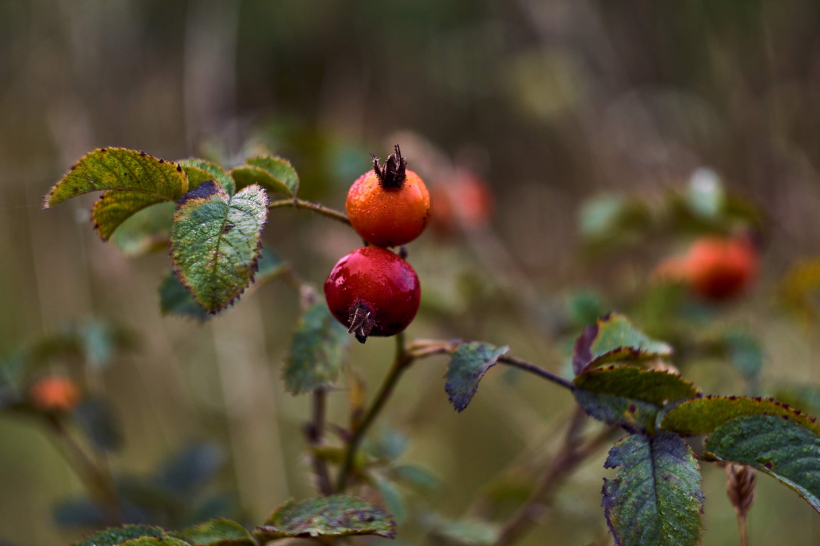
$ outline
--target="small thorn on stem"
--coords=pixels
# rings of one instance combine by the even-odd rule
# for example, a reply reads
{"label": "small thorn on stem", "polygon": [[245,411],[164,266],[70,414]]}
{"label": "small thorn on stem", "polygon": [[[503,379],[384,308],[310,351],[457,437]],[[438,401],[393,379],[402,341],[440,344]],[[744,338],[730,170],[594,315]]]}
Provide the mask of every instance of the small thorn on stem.
{"label": "small thorn on stem", "polygon": [[408,255],[408,251],[406,247],[405,246],[401,246],[398,255],[403,259],[407,259]]}
{"label": "small thorn on stem", "polygon": [[353,333],[356,338],[360,343],[364,344],[368,336],[376,324],[372,317],[372,311],[365,303],[360,300],[351,305],[349,317],[350,326],[347,333]]}

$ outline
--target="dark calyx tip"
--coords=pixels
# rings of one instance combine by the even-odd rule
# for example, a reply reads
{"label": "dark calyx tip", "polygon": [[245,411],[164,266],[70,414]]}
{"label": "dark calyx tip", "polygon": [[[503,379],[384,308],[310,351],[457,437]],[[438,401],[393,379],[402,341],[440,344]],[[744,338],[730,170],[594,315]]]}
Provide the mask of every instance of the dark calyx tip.
{"label": "dark calyx tip", "polygon": [[347,332],[353,334],[360,343],[364,344],[375,326],[375,322],[372,316],[372,311],[368,305],[360,300],[351,306],[349,313],[349,320],[350,326]]}
{"label": "dark calyx tip", "polygon": [[383,188],[401,188],[406,177],[406,167],[407,161],[401,154],[399,145],[397,143],[394,147],[395,153],[389,156],[384,166],[379,166],[379,159],[372,153],[370,154],[373,161],[373,165],[374,171],[379,178]]}

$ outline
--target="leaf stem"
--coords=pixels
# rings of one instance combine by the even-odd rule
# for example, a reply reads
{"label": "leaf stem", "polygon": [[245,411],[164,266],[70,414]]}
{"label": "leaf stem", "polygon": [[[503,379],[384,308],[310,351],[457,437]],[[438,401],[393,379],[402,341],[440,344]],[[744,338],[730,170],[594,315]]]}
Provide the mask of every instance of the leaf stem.
{"label": "leaf stem", "polygon": [[608,427],[581,446],[578,438],[587,420],[585,412],[578,406],[575,411],[570,421],[561,451],[556,455],[552,462],[538,479],[532,492],[522,506],[503,524],[499,537],[494,546],[505,546],[515,543],[529,528],[534,522],[534,507],[539,504],[547,503],[555,489],[562,481],[566,479],[575,468],[609,441],[617,427]]}
{"label": "leaf stem", "polygon": [[357,451],[366,433],[381,411],[391,395],[395,386],[403,373],[409,366],[415,357],[406,350],[404,333],[396,334],[396,350],[393,364],[388,374],[385,378],[371,406],[367,411],[359,427],[355,429],[349,441],[343,464],[340,470],[337,482],[337,492],[343,492],[347,486],[348,480],[354,465]]}
{"label": "leaf stem", "polygon": [[[415,340],[408,344],[407,348],[410,355],[413,359],[422,358],[439,354],[450,354],[454,352],[462,342],[459,340],[450,341],[428,340]],[[515,357],[507,355],[503,355],[498,358],[498,362],[535,374],[562,387],[574,392],[575,387],[572,382],[554,373],[528,361]]]}
{"label": "leaf stem", "polygon": [[[315,448],[320,447],[323,441],[323,437],[325,425],[327,391],[321,387],[313,392],[312,419],[307,428],[308,443]],[[317,476],[319,491],[326,496],[333,494],[333,489],[328,468],[326,463],[318,454],[314,453],[313,458],[314,471]]]}
{"label": "leaf stem", "polygon": [[350,226],[350,221],[344,213],[320,204],[299,199],[294,197],[292,198],[274,201],[269,204],[269,209],[285,207],[293,207],[297,209],[307,209]]}

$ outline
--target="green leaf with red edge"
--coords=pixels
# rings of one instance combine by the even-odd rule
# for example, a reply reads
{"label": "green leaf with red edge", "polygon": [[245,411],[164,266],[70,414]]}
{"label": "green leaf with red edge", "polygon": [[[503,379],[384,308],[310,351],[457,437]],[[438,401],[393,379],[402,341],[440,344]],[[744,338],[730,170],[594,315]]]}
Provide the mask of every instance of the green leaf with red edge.
{"label": "green leaf with red edge", "polygon": [[736,418],[750,416],[769,416],[784,417],[820,435],[820,427],[815,418],[797,410],[784,403],[771,399],[753,398],[742,396],[708,396],[703,398],[684,402],[671,409],[665,414],[660,423],[660,429],[671,431],[683,436],[704,435],[711,434],[719,427]]}
{"label": "green leaf with red edge", "polygon": [[679,376],[662,371],[648,370],[633,366],[622,365],[590,369],[577,376],[573,382],[575,386],[574,395],[577,402],[590,416],[608,423],[639,430],[653,430],[657,414],[663,407],[671,403],[696,397],[700,394],[693,385]]}
{"label": "green leaf with red edge", "polygon": [[251,535],[243,526],[233,521],[223,518],[217,518],[186,529],[181,533],[198,546],[253,546],[257,544],[255,539]]}
{"label": "green leaf with red edge", "polygon": [[482,342],[462,343],[453,353],[445,376],[447,380],[445,389],[454,408],[459,412],[465,409],[477,391],[479,381],[488,370],[497,363],[498,359],[509,351],[508,346],[498,348]]}
{"label": "green leaf with red edge", "polygon": [[311,306],[300,319],[295,330],[283,375],[287,391],[293,394],[311,392],[319,388],[325,388],[333,385],[344,362],[351,339],[346,330],[330,313],[325,302],[321,301]]}
{"label": "green leaf with red edge", "polygon": [[116,246],[120,251],[130,257],[135,257],[161,250],[166,250],[170,243],[170,236],[176,204],[172,202],[162,202],[135,213],[122,223],[116,230],[110,238],[110,242]]}
{"label": "green leaf with red edge", "polygon": [[174,268],[180,281],[187,286],[198,303],[211,313],[215,313],[225,308],[240,296],[254,279],[260,254],[262,233],[268,214],[268,199],[264,190],[258,186],[249,186],[231,197],[213,181],[207,181],[185,195],[181,200],[175,216],[171,237],[172,247],[171,252]]}
{"label": "green leaf with red edge", "polygon": [[214,163],[203,159],[193,158],[178,161],[188,176],[189,182],[189,190],[193,189],[208,180],[212,180],[216,182],[231,196],[235,194],[236,190],[235,182],[231,176],[220,167]]}
{"label": "green leaf with red edge", "polygon": [[693,546],[699,544],[702,525],[701,516],[704,498],[700,485],[701,477],[698,464],[689,447],[678,435],[664,431],[654,436],[630,435],[619,441],[611,450],[605,464],[605,468],[618,468],[617,478],[604,480],[602,507],[616,543],[620,546]]}
{"label": "green leaf with red edge", "polygon": [[269,192],[275,194],[280,194],[290,197],[295,197],[299,186],[299,177],[292,165],[285,159],[272,156],[261,156],[247,159],[244,165],[232,169],[231,175],[236,182],[237,190],[252,184],[259,185]]}
{"label": "green leaf with red edge", "polygon": [[92,219],[102,239],[108,239],[123,222],[135,213],[157,203],[179,199],[188,189],[188,178],[181,166],[137,151],[120,148],[100,148],[84,156],[61,181],[56,184],[44,198],[43,207],[48,208],[73,197],[95,191],[105,192],[92,209]]}
{"label": "green leaf with red edge", "polygon": [[705,447],[707,454],[720,460],[750,466],[773,477],[793,489],[820,513],[820,436],[813,430],[785,415],[756,415],[736,418],[715,429],[706,442]]}
{"label": "green leaf with red edge", "polygon": [[[175,532],[166,530],[160,527],[145,525],[126,525],[122,527],[106,529],[87,536],[72,544],[71,546],[118,546],[134,539],[157,537],[171,540],[180,541],[184,544],[193,544],[181,535]],[[176,541],[173,546],[177,546]]]}
{"label": "green leaf with red edge", "polygon": [[123,546],[188,546],[189,543],[173,537],[165,536],[160,537],[143,537],[129,540],[121,544]]}
{"label": "green leaf with red edge", "polygon": [[293,537],[333,537],[359,535],[373,535],[391,538],[395,537],[395,525],[390,515],[362,499],[345,495],[312,498],[301,501],[288,500],[271,514],[262,526],[257,527],[253,532],[254,537],[262,543],[280,538]]}
{"label": "green leaf with red edge", "polygon": [[594,325],[588,325],[577,339],[574,346],[572,359],[573,369],[576,375],[587,369],[608,363],[630,361],[647,360],[670,356],[673,352],[672,347],[661,341],[655,340],[647,336],[636,328],[625,316],[617,313],[610,313],[599,318]]}

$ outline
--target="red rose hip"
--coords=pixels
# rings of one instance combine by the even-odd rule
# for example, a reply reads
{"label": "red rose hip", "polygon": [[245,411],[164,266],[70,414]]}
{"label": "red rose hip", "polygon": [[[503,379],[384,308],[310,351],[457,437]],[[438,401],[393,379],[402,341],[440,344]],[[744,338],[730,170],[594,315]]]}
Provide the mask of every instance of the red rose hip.
{"label": "red rose hip", "polygon": [[418,277],[409,263],[392,252],[378,247],[364,247],[356,250],[342,258],[331,271],[324,285],[325,296],[331,313],[363,344],[368,336],[390,336],[400,333],[411,323],[419,308],[421,291]]}

